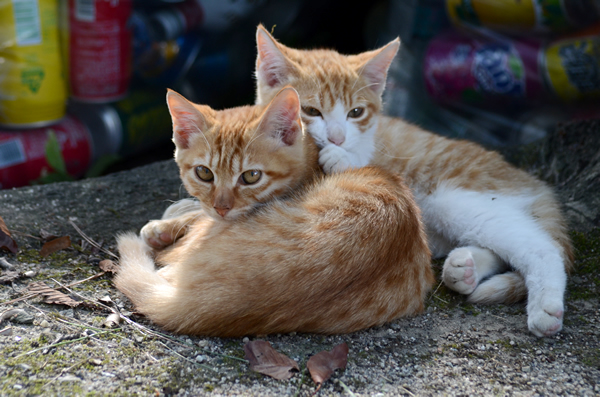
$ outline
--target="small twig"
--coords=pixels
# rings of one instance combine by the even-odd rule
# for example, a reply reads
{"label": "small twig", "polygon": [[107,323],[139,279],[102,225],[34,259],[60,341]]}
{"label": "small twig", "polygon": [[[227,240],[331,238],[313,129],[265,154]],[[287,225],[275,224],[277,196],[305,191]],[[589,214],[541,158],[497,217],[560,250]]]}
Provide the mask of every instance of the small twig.
{"label": "small twig", "polygon": [[102,247],[88,236],[71,220],[69,220],[69,222],[74,229],[80,234],[80,236],[90,244],[96,248],[109,255],[117,259],[119,257],[110,251]]}
{"label": "small twig", "polygon": [[67,372],[76,367],[84,363],[87,360],[83,360],[79,362],[66,369],[62,369],[59,374],[44,385],[44,388],[55,381],[62,375],[66,372]]}
{"label": "small twig", "polygon": [[173,354],[183,359],[200,367],[214,372],[219,373],[219,371],[209,366],[199,363],[194,360],[188,358],[178,353],[174,350],[169,347],[165,344],[159,341],[158,343],[165,347],[168,350]]}
{"label": "small twig", "polygon": [[40,237],[34,236],[30,234],[18,231],[12,230],[13,235],[14,234],[18,234],[22,236],[32,238],[38,240],[44,240]]}
{"label": "small twig", "polygon": [[32,354],[38,351],[39,351],[52,348],[59,346],[76,342],[84,340],[96,335],[110,333],[115,332],[112,330],[108,330],[110,331],[103,331],[92,335],[88,335],[76,339],[68,340],[42,347],[23,353],[20,354],[14,357],[16,359],[20,357]]}
{"label": "small twig", "polygon": [[414,394],[404,387],[400,385],[398,386],[408,394],[411,396],[415,396],[415,394]]}
{"label": "small twig", "polygon": [[449,303],[449,302],[439,297],[434,295],[435,298],[447,304]]}
{"label": "small twig", "polygon": [[345,383],[340,380],[339,379],[339,384],[341,385],[345,392],[349,394],[352,397],[356,397],[356,396]]}
{"label": "small twig", "polygon": [[435,296],[436,292],[438,291],[441,286],[443,282],[444,281],[440,281],[440,282],[436,288],[431,295],[429,299],[431,299],[431,297]]}
{"label": "small twig", "polygon": [[[81,280],[65,285],[58,283],[60,286],[60,288],[66,288],[71,287],[79,284],[102,276],[103,275],[107,273],[105,272],[101,272],[96,274],[85,279]],[[38,296],[41,292],[36,292],[34,293],[30,293],[26,295],[19,298],[16,298],[12,300],[0,303],[1,304],[9,304],[19,302],[25,300]],[[56,282],[53,278],[52,280]]]}

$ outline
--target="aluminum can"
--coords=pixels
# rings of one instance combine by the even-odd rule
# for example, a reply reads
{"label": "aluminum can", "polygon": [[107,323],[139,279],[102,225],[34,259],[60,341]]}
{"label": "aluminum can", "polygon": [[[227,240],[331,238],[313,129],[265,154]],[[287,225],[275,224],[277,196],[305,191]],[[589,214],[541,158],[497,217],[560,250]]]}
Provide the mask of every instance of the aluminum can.
{"label": "aluminum can", "polygon": [[52,124],[61,119],[65,114],[67,91],[62,66],[58,22],[58,0],[2,0],[0,4],[0,124],[13,128],[27,128]]}
{"label": "aluminum can", "polygon": [[565,101],[591,100],[600,98],[600,36],[565,39],[552,43],[545,47],[540,57],[540,62],[547,84],[558,97]]}
{"label": "aluminum can", "polygon": [[430,95],[435,99],[442,102],[459,100],[469,103],[479,103],[533,99],[539,99],[544,92],[543,81],[538,70],[538,58],[541,45],[538,41],[512,40],[491,41],[486,39],[479,39],[453,32],[439,36],[432,40],[426,52],[423,65],[425,85]]}
{"label": "aluminum can", "polygon": [[0,189],[24,186],[41,177],[43,173],[51,170],[46,158],[45,149],[49,132],[53,132],[57,137],[65,163],[67,172],[74,177],[79,177],[87,170],[92,161],[92,139],[88,129],[80,120],[68,115],[60,123],[47,127],[20,131],[0,130]]}
{"label": "aluminum can", "polygon": [[577,28],[599,20],[599,11],[590,0],[446,0],[447,14],[454,24],[461,26],[481,26],[501,31],[516,32],[551,32],[562,31],[572,28]]}
{"label": "aluminum can", "polygon": [[131,78],[132,46],[131,31],[127,25],[128,19],[132,11],[132,0],[69,0],[70,56],[70,83],[73,98],[80,101],[99,103],[114,101],[126,96]]}

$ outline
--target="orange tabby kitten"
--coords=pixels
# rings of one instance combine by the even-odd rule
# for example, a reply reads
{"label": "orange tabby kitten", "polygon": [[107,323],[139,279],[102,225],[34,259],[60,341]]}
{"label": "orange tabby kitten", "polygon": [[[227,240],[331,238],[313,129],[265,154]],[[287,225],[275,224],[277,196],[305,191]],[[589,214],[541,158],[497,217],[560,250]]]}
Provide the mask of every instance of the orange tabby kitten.
{"label": "orange tabby kitten", "polygon": [[[422,311],[424,298],[433,282],[429,251],[419,211],[409,190],[398,177],[374,167],[353,170],[326,177],[318,175],[317,149],[312,138],[303,132],[298,95],[293,88],[285,88],[277,94],[268,106],[243,107],[221,111],[191,103],[171,90],[166,96],[173,120],[176,157],[185,187],[198,201],[185,200],[173,205],[161,220],[151,222],[143,228],[141,238],[129,233],[118,237],[120,268],[114,282],[139,310],[160,326],[178,333],[226,336],[291,332],[344,333],[384,323],[402,316]],[[153,254],[150,244],[156,248],[170,246]],[[155,263],[164,266],[157,270]]]}
{"label": "orange tabby kitten", "polygon": [[512,302],[527,296],[528,327],[537,336],[552,335],[561,330],[564,308],[563,299],[566,282],[566,271],[572,266],[573,254],[564,219],[551,189],[542,182],[507,163],[500,156],[473,143],[452,140],[435,135],[399,119],[379,115],[388,68],[399,47],[398,39],[377,50],[350,56],[345,56],[331,50],[295,50],[279,43],[260,25],[257,31],[258,58],[256,63],[257,89],[257,104],[266,103],[284,85],[293,85],[300,95],[303,112],[302,120],[320,148],[319,160],[327,174],[370,164],[401,174],[414,193],[422,212],[432,253],[437,257],[447,256],[443,271],[443,280],[448,287],[468,296],[469,301],[479,303]]}

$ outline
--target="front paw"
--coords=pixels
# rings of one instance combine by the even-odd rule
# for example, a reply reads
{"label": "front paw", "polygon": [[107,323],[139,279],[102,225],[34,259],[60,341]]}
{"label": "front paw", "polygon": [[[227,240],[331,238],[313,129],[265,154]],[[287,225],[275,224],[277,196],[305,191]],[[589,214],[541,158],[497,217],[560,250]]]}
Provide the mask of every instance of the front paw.
{"label": "front paw", "polygon": [[442,279],[447,287],[461,294],[469,295],[478,287],[478,278],[476,266],[471,252],[466,248],[459,248],[452,251],[447,258],[443,266]]}
{"label": "front paw", "polygon": [[162,249],[167,246],[172,245],[179,236],[177,235],[178,231],[174,229],[172,223],[167,220],[153,220],[148,223],[141,229],[140,234],[141,237],[147,245],[155,249]]}
{"label": "front paw", "polygon": [[529,300],[527,309],[528,313],[528,327],[531,332],[538,337],[551,336],[557,334],[562,328],[564,311],[564,307],[561,297],[563,295],[557,292],[555,293],[544,293],[539,296],[529,296]]}
{"label": "front paw", "polygon": [[328,144],[321,149],[319,153],[319,163],[322,167],[325,173],[328,174],[340,172],[344,171],[352,167],[351,155],[345,149],[333,144]]}

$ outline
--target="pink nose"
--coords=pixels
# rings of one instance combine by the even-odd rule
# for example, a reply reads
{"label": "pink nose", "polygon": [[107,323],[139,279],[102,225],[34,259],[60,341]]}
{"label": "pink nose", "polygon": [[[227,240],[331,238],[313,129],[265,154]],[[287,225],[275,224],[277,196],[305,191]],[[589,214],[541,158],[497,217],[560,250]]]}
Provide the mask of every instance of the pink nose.
{"label": "pink nose", "polygon": [[225,215],[231,210],[228,208],[219,208],[215,207],[216,212],[223,217],[225,217]]}
{"label": "pink nose", "polygon": [[328,140],[332,143],[338,146],[339,146],[345,141],[345,137],[342,135],[330,135],[332,136],[328,136]]}

